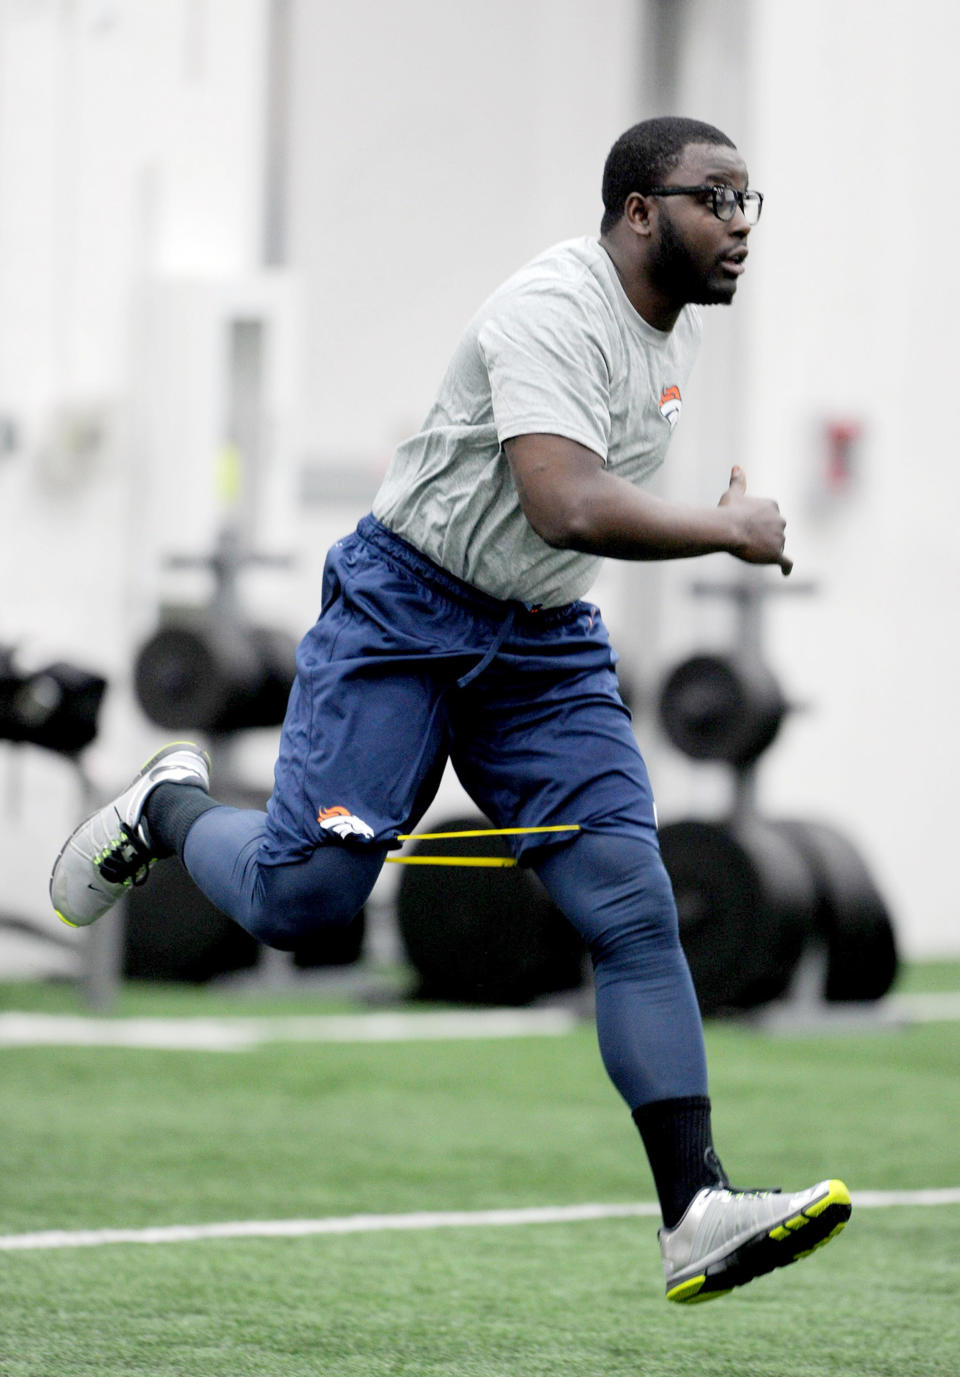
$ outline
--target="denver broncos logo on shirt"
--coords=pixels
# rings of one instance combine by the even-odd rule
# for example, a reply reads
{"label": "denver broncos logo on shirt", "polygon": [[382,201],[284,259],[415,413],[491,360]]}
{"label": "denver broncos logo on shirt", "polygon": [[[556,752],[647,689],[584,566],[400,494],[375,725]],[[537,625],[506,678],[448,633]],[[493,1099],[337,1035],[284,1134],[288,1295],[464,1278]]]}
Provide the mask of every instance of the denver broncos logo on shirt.
{"label": "denver broncos logo on shirt", "polygon": [[682,401],[680,389],[675,385],[662,387],[660,396],[659,407],[660,413],[673,429],[678,422],[682,407]]}

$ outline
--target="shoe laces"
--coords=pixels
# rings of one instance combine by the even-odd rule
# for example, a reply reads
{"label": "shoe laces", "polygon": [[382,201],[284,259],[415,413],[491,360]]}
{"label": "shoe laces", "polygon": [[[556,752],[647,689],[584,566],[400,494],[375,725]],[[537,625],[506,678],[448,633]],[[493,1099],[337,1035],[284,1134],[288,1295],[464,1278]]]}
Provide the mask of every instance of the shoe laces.
{"label": "shoe laces", "polygon": [[144,841],[138,830],[122,820],[119,827],[124,836],[99,858],[97,863],[100,874],[107,883],[121,885],[128,883],[138,886],[146,882],[150,865],[156,858],[154,853]]}
{"label": "shoe laces", "polygon": [[745,1188],[728,1186],[724,1188],[731,1194],[735,1196],[742,1197],[764,1198],[774,1195],[779,1195],[783,1192],[781,1187]]}

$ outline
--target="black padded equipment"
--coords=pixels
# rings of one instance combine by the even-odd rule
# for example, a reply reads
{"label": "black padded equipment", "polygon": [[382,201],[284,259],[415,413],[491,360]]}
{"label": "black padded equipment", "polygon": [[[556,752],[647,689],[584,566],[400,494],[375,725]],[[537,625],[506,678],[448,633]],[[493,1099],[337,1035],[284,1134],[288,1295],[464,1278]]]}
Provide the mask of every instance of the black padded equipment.
{"label": "black padded equipment", "polygon": [[[580,938],[550,899],[536,876],[527,868],[496,868],[405,866],[397,895],[397,921],[408,959],[420,977],[419,997],[479,1004],[524,1005],[541,995],[580,987],[583,979],[584,946]],[[495,836],[418,842],[410,847],[411,855],[510,855],[505,839]],[[484,817],[453,818],[431,827],[431,831],[456,831],[492,827]]]}
{"label": "black padded equipment", "polygon": [[741,767],[756,760],[773,742],[788,707],[775,677],[760,661],[749,656],[699,654],[681,663],[667,676],[660,694],[660,717],[668,737],[679,750],[696,760],[719,760]]}
{"label": "black padded equipment", "polygon": [[704,821],[680,821],[660,829],[661,850],[677,902],[681,938],[703,1014],[750,1009],[784,994],[814,924],[816,893],[810,867],[790,838],[756,818],[736,824]]}

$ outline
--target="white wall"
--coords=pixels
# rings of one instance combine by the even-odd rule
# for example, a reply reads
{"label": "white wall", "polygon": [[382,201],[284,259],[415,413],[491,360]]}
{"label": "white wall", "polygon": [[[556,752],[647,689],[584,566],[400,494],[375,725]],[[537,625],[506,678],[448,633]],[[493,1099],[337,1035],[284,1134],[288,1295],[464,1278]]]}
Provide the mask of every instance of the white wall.
{"label": "white wall", "polygon": [[[12,439],[0,457],[0,641],[24,644],[39,658],[66,658],[108,675],[102,735],[87,755],[90,772],[108,788],[123,782],[156,734],[134,707],[128,683],[132,653],[153,615],[159,587],[158,551],[178,547],[182,534],[208,547],[217,517],[212,499],[220,432],[213,421],[199,446],[181,447],[190,424],[162,438],[142,423],[158,384],[141,307],[147,291],[170,294],[185,280],[232,280],[256,267],[261,238],[266,9],[264,0],[1,0],[0,16],[0,426]],[[63,929],[50,914],[45,888],[52,858],[82,805],[68,764],[35,750],[0,748],[4,799],[5,886],[2,908]],[[178,512],[207,514],[201,530],[170,524]]]}
{"label": "white wall", "polygon": [[293,78],[290,247],[292,259],[304,279],[305,444],[322,458],[352,457],[383,467],[397,442],[420,424],[454,341],[481,301],[509,273],[552,241],[596,230],[600,213],[600,172],[609,144],[636,110],[637,6],[632,0],[602,0],[588,7],[576,0],[489,0],[480,6],[416,0],[395,7],[373,0],[342,6],[299,0],[294,9],[295,63]]}
{"label": "white wall", "polygon": [[138,536],[149,523],[149,504],[134,479],[140,459],[132,401],[140,384],[136,306],[143,283],[192,276],[226,276],[251,268],[259,246],[264,0],[135,0],[130,4],[101,0],[6,0],[0,11],[0,171],[5,189],[0,214],[0,413],[16,427],[19,446],[0,463],[0,498],[4,512],[4,574],[20,570],[17,605],[3,607],[0,633],[40,629],[70,654],[101,658],[114,670],[126,654],[123,585],[138,554]]}
{"label": "white wall", "polygon": [[[936,0],[857,3],[755,4],[757,65],[750,156],[770,200],[747,294],[750,353],[747,451],[762,481],[782,494],[799,575],[815,578],[823,590],[815,599],[770,609],[770,648],[790,690],[813,708],[790,725],[768,771],[770,806],[840,819],[862,846],[903,924],[904,942],[912,951],[956,951],[960,945],[955,880],[956,781],[960,767],[956,707],[960,694],[956,599],[960,584],[960,551],[954,530],[960,482],[956,458],[960,400],[956,382],[956,322],[960,315],[960,281],[954,269],[960,188],[948,169],[956,132],[955,61],[960,22],[956,8]],[[863,427],[850,491],[831,498],[822,487],[823,423],[848,418]]]}

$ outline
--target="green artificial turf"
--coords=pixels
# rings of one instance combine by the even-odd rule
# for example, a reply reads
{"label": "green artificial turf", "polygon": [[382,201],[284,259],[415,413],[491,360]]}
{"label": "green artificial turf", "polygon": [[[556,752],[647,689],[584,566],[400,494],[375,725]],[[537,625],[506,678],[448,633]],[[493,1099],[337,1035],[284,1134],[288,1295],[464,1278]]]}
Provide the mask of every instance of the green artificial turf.
{"label": "green artificial turf", "polygon": [[[653,1219],[150,1244],[0,1252],[0,1372],[5,1377],[125,1377],[183,1373],[195,1377],[380,1377],[528,1377],[546,1373],[593,1377],[933,1377],[960,1372],[959,1205],[856,1210],[845,1233],[814,1256],[711,1304],[687,1308],[665,1304]],[[628,1115],[603,1074],[590,1025],[563,1036],[354,1045],[274,1044],[238,1054],[49,1046],[0,1049],[0,1233],[123,1227],[653,1199],[652,1184]],[[734,1024],[707,1025],[717,1143],[736,1185],[796,1187],[838,1174],[856,1191],[960,1186],[957,1078],[960,1024],[787,1036]],[[153,990],[136,1013],[185,1015],[180,993]],[[31,1007],[25,1000],[2,999],[0,1007]]]}
{"label": "green artificial turf", "polygon": [[[0,981],[0,1011],[15,1010],[67,1014],[87,1012],[116,1017],[151,1016],[199,1017],[293,1015],[356,1011],[403,1002],[416,983],[413,974],[403,966],[366,966],[361,970],[354,968],[316,973],[302,972],[288,984],[273,988],[265,981],[252,977],[247,980],[226,978],[204,986],[146,981],[123,981],[107,1009],[94,1011],[86,1006],[83,987],[71,981]],[[894,986],[894,993],[927,993],[960,992],[960,961],[946,960],[906,963],[900,967]]]}
{"label": "green artificial turf", "polygon": [[[652,1185],[632,1123],[603,1075],[591,1028],[586,1026],[563,1037],[363,1045],[279,1044],[240,1054],[76,1048],[8,1048],[2,1053],[5,1178],[17,1188],[0,1191],[0,1230],[103,1227],[394,1210],[467,1208],[652,1198]],[[717,1145],[738,1184],[797,1186],[827,1175],[841,1175],[854,1188],[960,1184],[955,1081],[960,1035],[951,1025],[929,1025],[902,1032],[791,1039],[722,1026],[708,1028]]]}
{"label": "green artificial turf", "polygon": [[443,1230],[419,1233],[123,1247],[10,1255],[5,1266],[0,1366],[6,1377],[120,1377],[189,1374],[193,1377],[314,1377],[555,1377],[787,1377],[955,1377],[960,1340],[954,1243],[960,1208],[863,1212],[828,1249],[720,1300],[696,1307],[671,1307],[662,1298],[651,1221]]}

